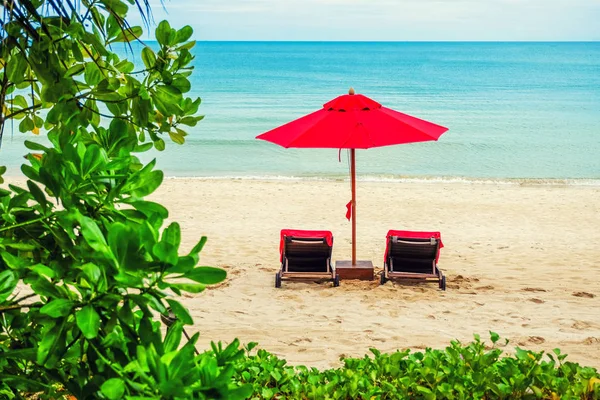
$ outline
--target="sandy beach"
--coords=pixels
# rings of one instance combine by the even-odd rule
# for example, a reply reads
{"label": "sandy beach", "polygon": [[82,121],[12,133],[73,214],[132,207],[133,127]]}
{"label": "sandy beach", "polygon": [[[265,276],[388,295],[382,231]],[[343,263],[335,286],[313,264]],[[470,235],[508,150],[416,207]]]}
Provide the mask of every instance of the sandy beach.
{"label": "sandy beach", "polygon": [[372,346],[384,351],[446,347],[453,338],[468,342],[476,332],[487,338],[489,329],[510,340],[507,351],[517,346],[538,350],[550,350],[557,347],[569,355],[569,360],[600,368],[600,247],[600,186],[525,185],[484,183],[358,182],[357,231],[358,259],[372,260],[378,273],[382,265],[386,233],[389,229],[440,230],[444,242],[439,265],[448,277],[448,290],[442,293],[435,283],[406,285],[390,282],[380,287],[379,282],[343,281],[337,289],[330,284],[284,282],[282,289],[274,289],[274,274],[279,269],[278,252],[279,231],[283,228],[331,230],[334,234],[333,261],[349,259],[351,250],[351,226],[344,216],[350,196],[348,181],[197,179],[168,179],[150,199],[163,203],[170,211],[170,219],[182,224],[183,250],[191,248],[202,234],[209,238],[201,256],[201,264],[224,267],[228,272],[227,281],[200,294],[182,298],[196,322],[188,331],[201,333],[200,347],[208,348],[210,340],[230,341],[237,337],[244,343],[252,341],[292,363],[324,368],[338,366],[340,356],[364,356]]}

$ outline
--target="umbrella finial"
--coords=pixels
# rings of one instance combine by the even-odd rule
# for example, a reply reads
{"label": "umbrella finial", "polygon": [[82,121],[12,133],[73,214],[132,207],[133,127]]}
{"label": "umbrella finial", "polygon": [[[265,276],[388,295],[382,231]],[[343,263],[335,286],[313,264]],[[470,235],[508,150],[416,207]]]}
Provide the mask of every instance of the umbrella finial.
{"label": "umbrella finial", "polygon": [[354,89],[351,87],[350,87],[349,91],[349,95],[354,95],[355,93]]}

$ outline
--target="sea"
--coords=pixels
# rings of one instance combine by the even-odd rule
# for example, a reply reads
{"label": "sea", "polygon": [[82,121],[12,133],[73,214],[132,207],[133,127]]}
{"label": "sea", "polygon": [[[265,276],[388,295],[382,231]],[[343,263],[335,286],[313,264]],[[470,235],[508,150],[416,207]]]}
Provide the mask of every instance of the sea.
{"label": "sea", "polygon": [[[189,97],[200,97],[202,101],[199,113],[206,116],[196,127],[190,128],[184,146],[167,141],[167,150],[142,154],[145,161],[155,158],[166,176],[256,179],[346,179],[348,175],[347,150],[325,149],[287,149],[255,139],[257,135],[321,108],[324,103],[352,88],[390,108],[450,128],[438,141],[400,145],[357,151],[357,179],[378,181],[409,180],[594,185],[600,185],[600,42],[197,42]],[[18,175],[25,152],[23,140],[33,134],[21,134],[8,123],[0,152],[0,165],[8,165],[7,175]],[[133,52],[125,48],[116,49],[136,63],[141,64],[138,45]],[[43,142],[45,137],[33,138]]]}

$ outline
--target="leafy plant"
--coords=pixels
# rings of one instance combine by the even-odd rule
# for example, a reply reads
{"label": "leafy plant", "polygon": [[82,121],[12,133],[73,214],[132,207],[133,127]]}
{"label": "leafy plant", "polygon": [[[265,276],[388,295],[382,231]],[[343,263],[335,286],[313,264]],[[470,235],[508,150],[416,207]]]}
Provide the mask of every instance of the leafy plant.
{"label": "leafy plant", "polygon": [[[0,397],[10,399],[38,391],[43,399],[69,394],[79,399],[92,398],[118,399],[123,398],[246,398],[249,388],[231,382],[236,351],[194,354],[197,335],[180,347],[183,326],[194,323],[188,311],[175,297],[183,292],[195,293],[226,278],[225,270],[198,265],[205,237],[187,254],[180,254],[181,229],[175,221],[163,228],[168,212],[162,205],[143,199],[159,186],[164,178],[153,161],[144,166],[135,154],[152,148],[164,150],[166,134],[176,143],[183,143],[186,134],[182,126],[193,126],[203,117],[195,116],[201,100],[184,97],[190,89],[192,31],[189,26],[176,30],[163,20],[154,31],[160,48],[157,53],[145,46],[141,53],[144,67],[136,72],[133,62],[120,58],[110,49],[114,44],[138,39],[143,29],[126,24],[127,4],[119,0],[67,1],[11,0],[3,2],[0,57],[0,134],[8,119],[18,119],[21,132],[46,130],[50,146],[28,141],[24,144],[32,151],[21,169],[27,179],[25,188],[12,185],[0,191]],[[171,312],[177,320],[163,337],[156,315]]]}
{"label": "leafy plant", "polygon": [[494,345],[500,338],[492,331],[491,338],[494,346],[490,350],[477,334],[474,341],[465,345],[455,340],[444,350],[427,349],[423,352],[398,351],[390,354],[383,354],[375,349],[371,349],[372,357],[366,356],[362,359],[346,358],[342,367],[323,371],[302,366],[292,367],[282,360],[262,349],[254,355],[249,354],[256,344],[250,344],[247,349],[248,356],[237,361],[234,381],[253,385],[252,399],[276,399],[283,398],[306,399],[600,399],[600,376],[595,369],[565,361],[566,356],[556,349],[544,359],[544,352],[533,352],[517,348],[514,356],[502,356],[502,351]]}
{"label": "leafy plant", "polygon": [[[159,151],[165,148],[163,136],[168,134],[175,143],[183,143],[186,133],[181,127],[194,126],[203,116],[195,116],[201,100],[183,97],[192,88],[187,77],[192,73],[190,64],[193,59],[190,50],[196,43],[190,40],[193,31],[189,25],[175,31],[166,20],[157,25],[155,34],[159,47],[158,53],[144,45],[141,55],[144,65],[137,70],[131,61],[120,57],[110,49],[121,42],[136,40],[142,35],[142,27],[130,27],[125,21],[129,7],[122,0],[104,0],[84,1],[77,5],[70,1],[60,2],[53,0],[10,0],[3,4],[4,16],[0,33],[2,44],[0,51],[0,100],[1,122],[11,119],[20,120],[19,131],[39,134],[40,130],[74,132],[88,127],[92,138],[100,126],[102,118],[123,120],[126,130],[112,136],[121,136],[126,140],[136,136],[142,144],[149,138]],[[0,138],[4,128],[3,122],[0,126]]]}

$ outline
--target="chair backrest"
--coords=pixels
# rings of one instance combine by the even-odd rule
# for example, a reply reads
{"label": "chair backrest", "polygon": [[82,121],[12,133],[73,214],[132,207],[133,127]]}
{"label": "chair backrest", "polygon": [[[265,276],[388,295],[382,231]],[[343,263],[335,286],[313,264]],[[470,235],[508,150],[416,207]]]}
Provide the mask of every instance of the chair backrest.
{"label": "chair backrest", "polygon": [[400,272],[431,273],[435,273],[435,263],[439,250],[439,240],[435,238],[407,238],[395,236],[389,237],[388,250],[386,257],[386,263],[393,266],[393,271]]}
{"label": "chair backrest", "polygon": [[332,246],[328,246],[326,238],[304,238],[289,236],[285,236],[283,254],[283,260],[287,263],[289,271],[322,272],[328,272],[332,251]]}

